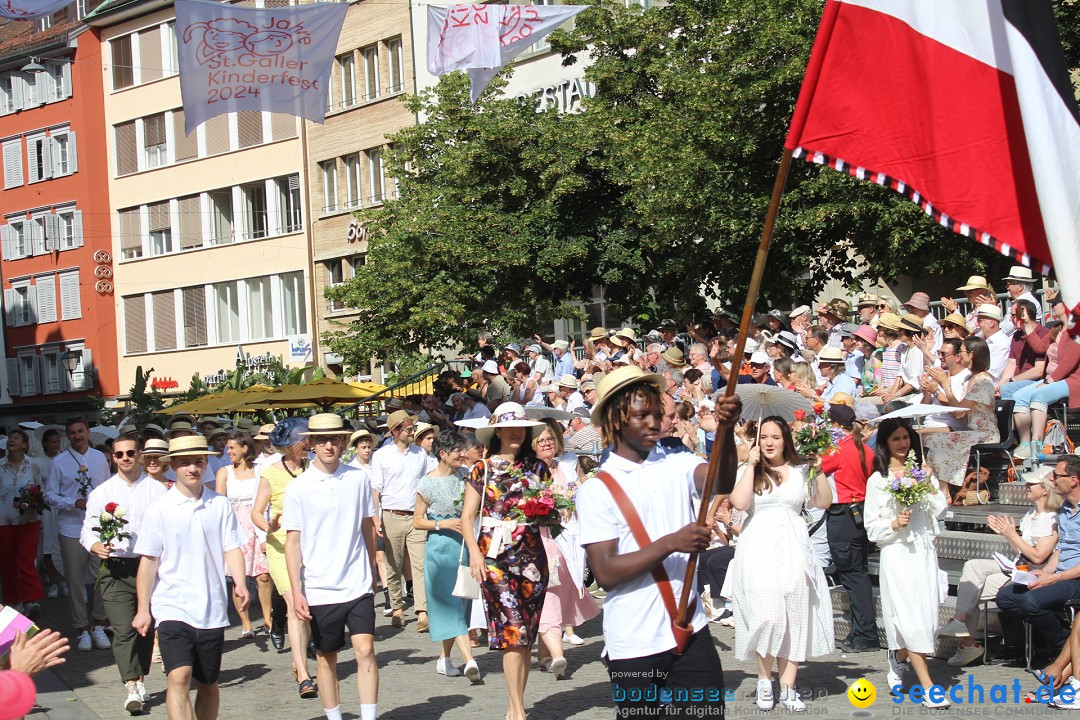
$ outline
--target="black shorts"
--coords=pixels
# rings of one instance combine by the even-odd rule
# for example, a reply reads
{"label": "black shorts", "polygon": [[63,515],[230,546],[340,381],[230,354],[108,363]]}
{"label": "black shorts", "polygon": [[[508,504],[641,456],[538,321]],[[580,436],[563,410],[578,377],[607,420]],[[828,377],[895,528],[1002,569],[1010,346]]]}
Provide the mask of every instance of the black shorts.
{"label": "black shorts", "polygon": [[386,547],[385,546],[385,538],[381,535],[376,535],[376,552],[385,552]]}
{"label": "black shorts", "polygon": [[317,650],[323,654],[336,653],[346,645],[345,631],[347,626],[349,636],[365,634],[374,636],[375,619],[374,596],[370,592],[354,600],[336,604],[314,605],[309,607],[312,616],[311,627],[313,640]]}
{"label": "black shorts", "polygon": [[158,643],[165,672],[169,673],[174,669],[182,667],[192,667],[192,678],[198,682],[209,685],[217,683],[219,675],[226,628],[198,629],[179,621],[163,621],[157,624]]}

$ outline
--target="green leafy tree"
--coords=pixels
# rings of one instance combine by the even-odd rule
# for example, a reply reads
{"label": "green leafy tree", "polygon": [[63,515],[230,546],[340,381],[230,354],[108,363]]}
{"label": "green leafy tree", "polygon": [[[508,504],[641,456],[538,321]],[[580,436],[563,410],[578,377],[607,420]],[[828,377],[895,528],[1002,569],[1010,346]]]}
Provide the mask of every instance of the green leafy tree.
{"label": "green leafy tree", "polygon": [[[505,81],[498,77],[475,105],[468,102],[467,81],[461,73],[444,76],[436,87],[408,101],[426,121],[395,134],[390,170],[400,181],[400,198],[360,216],[369,229],[369,262],[352,281],[328,290],[328,296],[361,310],[357,321],[325,338],[350,367],[365,367],[372,356],[392,359],[459,342],[470,343],[478,328],[520,338],[573,311],[566,303],[591,297],[593,285],[603,285],[612,316],[644,320],[670,314],[685,321],[703,312],[707,296],[741,307],[788,126],[821,15],[822,0],[675,0],[647,10],[599,0],[578,16],[573,33],[554,32],[550,42],[568,64],[590,60],[585,76],[597,85],[597,94],[579,114],[536,113],[532,101],[498,97]],[[1005,262],[986,248],[941,228],[914,205],[891,191],[799,160],[794,163],[781,210],[761,300],[783,303],[813,295],[827,280],[929,275],[973,271]],[[1080,66],[1080,3],[1055,0],[1070,67]]]}

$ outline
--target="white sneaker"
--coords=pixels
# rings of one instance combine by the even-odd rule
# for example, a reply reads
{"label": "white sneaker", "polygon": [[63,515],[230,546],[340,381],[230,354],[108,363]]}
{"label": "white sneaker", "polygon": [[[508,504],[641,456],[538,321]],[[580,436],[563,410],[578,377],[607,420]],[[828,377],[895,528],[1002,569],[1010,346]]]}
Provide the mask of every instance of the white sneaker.
{"label": "white sneaker", "polygon": [[575,646],[579,646],[584,645],[585,641],[574,633],[563,633],[563,641]]}
{"label": "white sneaker", "polygon": [[104,627],[99,625],[91,628],[90,633],[94,646],[98,649],[108,649],[112,647],[111,641],[106,634]]}
{"label": "white sneaker", "polygon": [[389,617],[393,615],[393,609],[388,607],[384,608],[383,615],[385,617]]}
{"label": "white sneaker", "polygon": [[88,651],[92,649],[92,640],[89,631],[83,630],[79,635],[77,639],[76,646],[78,651]]}
{"label": "white sneaker", "polygon": [[136,690],[145,704],[149,699],[149,695],[144,684],[143,680],[137,680],[136,683]]}
{"label": "white sneaker", "polygon": [[1066,710],[1080,710],[1080,682],[1074,678],[1070,678],[1066,684],[1067,686],[1071,687],[1073,691],[1073,695],[1071,700],[1067,701],[1063,698],[1060,692],[1051,699],[1048,706]]}
{"label": "white sneaker", "polygon": [[889,668],[887,675],[887,682],[890,690],[894,687],[899,686],[903,686],[903,677],[907,667],[896,658],[896,651],[891,650],[888,652]]}
{"label": "white sneaker", "polygon": [[567,663],[566,658],[561,656],[553,659],[549,665],[548,669],[557,679],[563,677],[566,671]]}
{"label": "white sneaker", "polygon": [[453,665],[451,659],[447,657],[437,659],[437,673],[449,677],[456,677],[462,675],[461,671]]}
{"label": "white sneaker", "polygon": [[941,701],[935,702],[928,697],[921,702],[924,707],[938,709],[949,708],[950,704],[949,700],[943,697]]}
{"label": "white sneaker", "polygon": [[973,662],[983,656],[983,648],[978,644],[966,647],[959,646],[954,655],[947,660],[947,664],[954,667],[961,667]]}
{"label": "white sneaker", "polygon": [[469,660],[464,667],[464,673],[472,683],[476,683],[480,681],[480,672],[477,664],[475,660]]}
{"label": "white sneaker", "polygon": [[136,715],[141,714],[143,707],[143,700],[137,691],[129,688],[124,707],[127,712],[132,715]]}
{"label": "white sneaker", "polygon": [[757,681],[756,704],[761,710],[771,710],[775,705],[772,686],[770,679],[760,679]]}
{"label": "white sneaker", "polygon": [[782,688],[780,699],[780,704],[785,708],[794,712],[802,712],[806,711],[806,705],[800,698],[795,688]]}
{"label": "white sneaker", "polygon": [[1031,456],[1031,450],[1029,444],[1026,442],[1021,442],[1013,452],[1013,457],[1017,459],[1029,459]]}
{"label": "white sneaker", "polygon": [[57,585],[50,585],[46,597],[49,599],[55,599],[60,597],[60,587]]}
{"label": "white sneaker", "polygon": [[967,628],[966,624],[956,619],[955,618],[938,630],[938,635],[948,637],[956,637],[963,638],[970,637],[970,633]]}

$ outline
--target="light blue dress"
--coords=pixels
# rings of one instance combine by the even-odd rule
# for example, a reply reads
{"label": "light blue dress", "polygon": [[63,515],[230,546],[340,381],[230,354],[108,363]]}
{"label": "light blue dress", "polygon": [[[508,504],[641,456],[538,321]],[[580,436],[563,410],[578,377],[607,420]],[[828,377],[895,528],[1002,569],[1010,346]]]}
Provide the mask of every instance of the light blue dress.
{"label": "light blue dress", "polygon": [[[457,570],[462,554],[462,536],[455,532],[444,529],[439,531],[429,530],[426,544],[424,581],[427,593],[427,605],[430,640],[437,642],[467,634],[470,607],[468,600],[456,597],[452,593],[457,577]],[[426,517],[433,521],[460,517],[465,483],[462,475],[455,474],[443,477],[426,476],[421,479],[418,489],[419,494],[428,503]],[[468,557],[467,550],[464,556],[467,562]]]}

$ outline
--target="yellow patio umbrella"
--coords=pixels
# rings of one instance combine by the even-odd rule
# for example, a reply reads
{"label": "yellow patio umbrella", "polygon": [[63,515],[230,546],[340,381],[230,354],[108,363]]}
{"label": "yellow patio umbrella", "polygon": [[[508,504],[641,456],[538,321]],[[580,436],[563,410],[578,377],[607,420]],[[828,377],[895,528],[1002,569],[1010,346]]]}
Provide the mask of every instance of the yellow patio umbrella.
{"label": "yellow patio umbrella", "polygon": [[249,412],[245,405],[265,395],[276,393],[277,389],[267,385],[257,384],[241,390],[228,390],[203,396],[187,402],[171,406],[162,410],[163,414],[174,415],[179,413],[202,414],[208,414],[232,411]]}
{"label": "yellow patio umbrella", "polygon": [[332,379],[325,378],[301,385],[282,385],[275,392],[247,403],[244,407],[248,410],[274,408],[296,408],[317,406],[327,409],[335,405],[346,405],[355,403],[373,395],[379,390],[362,387]]}

